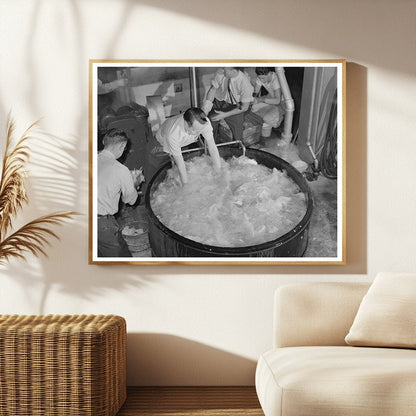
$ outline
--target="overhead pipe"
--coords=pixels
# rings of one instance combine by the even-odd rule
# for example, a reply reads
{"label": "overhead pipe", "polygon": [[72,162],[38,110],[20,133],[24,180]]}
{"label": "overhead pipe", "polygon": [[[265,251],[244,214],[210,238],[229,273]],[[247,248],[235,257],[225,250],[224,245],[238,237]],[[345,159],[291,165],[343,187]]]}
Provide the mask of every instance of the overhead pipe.
{"label": "overhead pipe", "polygon": [[189,67],[190,84],[191,96],[191,106],[193,107],[197,107],[198,99],[197,85],[196,68],[194,67]]}
{"label": "overhead pipe", "polygon": [[[318,79],[317,69],[313,67],[313,77],[311,90],[312,90],[311,102],[310,104],[309,115],[307,131],[307,140],[306,144],[311,154],[313,159],[313,164],[316,171],[319,167],[319,162],[315,153],[312,147],[311,140],[312,135],[314,135],[314,140],[316,139],[316,128],[313,124],[315,108],[317,104],[315,104]],[[315,130],[313,133],[312,130]]]}
{"label": "overhead pipe", "polygon": [[291,94],[285,75],[284,68],[282,67],[277,67],[275,68],[282,91],[284,99],[285,108],[284,129],[282,135],[283,141],[290,142],[292,138],[292,133],[293,115],[295,108],[294,101]]}

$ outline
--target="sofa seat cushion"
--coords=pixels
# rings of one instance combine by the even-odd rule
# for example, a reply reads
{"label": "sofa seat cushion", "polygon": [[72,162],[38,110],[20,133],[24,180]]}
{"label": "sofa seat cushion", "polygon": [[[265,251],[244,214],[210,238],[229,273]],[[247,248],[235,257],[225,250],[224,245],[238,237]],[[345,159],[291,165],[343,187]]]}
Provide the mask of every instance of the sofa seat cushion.
{"label": "sofa seat cushion", "polygon": [[342,346],[297,347],[279,348],[264,353],[258,361],[256,373],[256,388],[260,403],[266,416],[335,416],[359,415],[386,416],[416,415],[416,351],[409,349],[373,348]]}

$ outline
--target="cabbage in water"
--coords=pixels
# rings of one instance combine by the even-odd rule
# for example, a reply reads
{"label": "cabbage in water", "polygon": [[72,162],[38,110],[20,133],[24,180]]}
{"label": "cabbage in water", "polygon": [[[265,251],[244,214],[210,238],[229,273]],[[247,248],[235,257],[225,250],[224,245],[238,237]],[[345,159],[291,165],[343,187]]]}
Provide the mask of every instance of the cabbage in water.
{"label": "cabbage in water", "polygon": [[274,169],[270,169],[245,156],[221,161],[222,165],[221,171],[217,173],[213,169],[210,157],[205,156],[195,157],[186,162],[189,182],[183,188],[180,184],[179,176],[176,168],[169,169],[165,179],[153,193],[151,204],[154,213],[163,224],[173,231],[196,242],[222,247],[238,247],[255,245],[275,239],[288,232],[298,224],[306,213],[306,204],[305,197],[295,182],[284,172]]}

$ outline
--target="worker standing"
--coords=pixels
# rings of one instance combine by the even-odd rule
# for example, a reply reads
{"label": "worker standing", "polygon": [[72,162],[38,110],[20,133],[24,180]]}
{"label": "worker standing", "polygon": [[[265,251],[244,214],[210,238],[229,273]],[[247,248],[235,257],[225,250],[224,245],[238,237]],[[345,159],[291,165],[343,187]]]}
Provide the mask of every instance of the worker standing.
{"label": "worker standing", "polygon": [[124,152],[128,139],[126,135],[122,130],[116,129],[112,129],[105,134],[103,139],[104,149],[98,154],[97,163],[97,178],[98,182],[97,195],[97,211],[98,257],[131,257],[131,253],[122,235],[120,227],[114,215],[118,212],[120,197],[123,203],[132,205],[136,202],[138,195],[137,189],[140,185],[144,178],[136,172],[132,172],[117,160]]}

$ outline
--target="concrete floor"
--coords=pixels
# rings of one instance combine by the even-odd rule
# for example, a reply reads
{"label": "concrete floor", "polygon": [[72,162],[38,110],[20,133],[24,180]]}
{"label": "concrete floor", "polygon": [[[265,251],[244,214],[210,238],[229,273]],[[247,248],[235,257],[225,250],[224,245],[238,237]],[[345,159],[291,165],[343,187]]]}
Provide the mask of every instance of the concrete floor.
{"label": "concrete floor", "polygon": [[[314,202],[314,207],[310,222],[308,246],[304,256],[307,257],[336,257],[337,253],[337,181],[319,175],[316,180],[307,182],[312,191]],[[291,164],[299,160],[296,144],[287,143],[281,139],[279,131],[272,130],[270,137],[261,137],[260,141],[253,146],[259,149],[273,154],[285,160]]]}
{"label": "concrete floor", "polygon": [[[311,218],[309,230],[309,240],[308,245],[304,257],[326,257],[324,258],[336,257],[337,253],[337,181],[328,179],[320,174],[316,180],[307,182],[312,191],[314,202],[314,206]],[[291,163],[299,160],[296,146],[280,139],[279,131],[273,130],[269,138],[261,137],[260,141],[249,147],[253,147],[273,154]],[[119,220],[122,226],[128,225],[135,221],[140,221],[147,215],[142,203],[135,207],[126,207],[121,210]],[[143,240],[139,245],[131,246],[131,250],[134,257],[150,257],[151,253],[149,248]]]}

